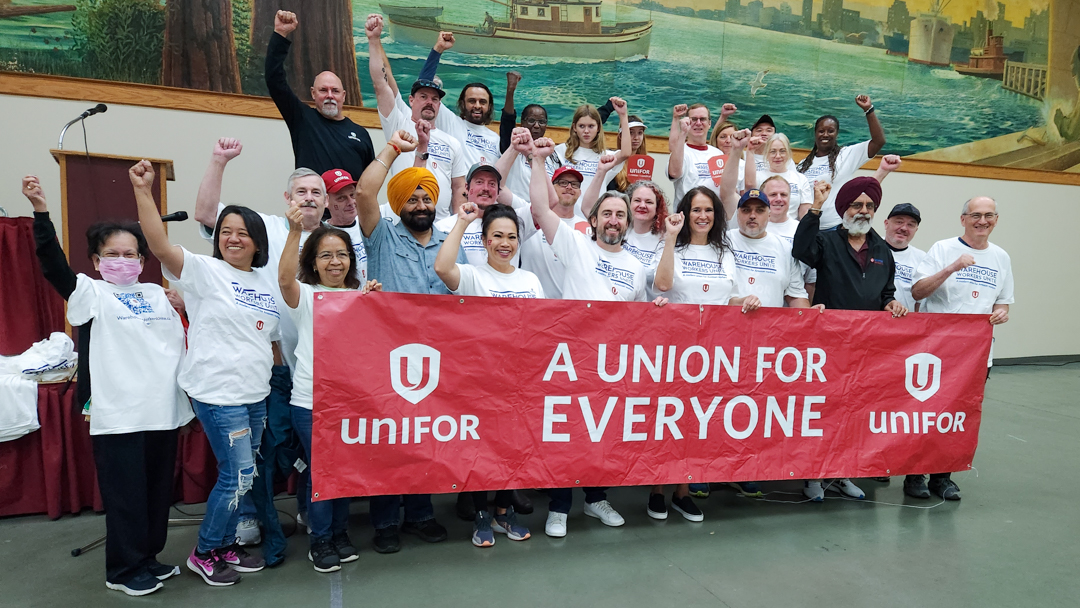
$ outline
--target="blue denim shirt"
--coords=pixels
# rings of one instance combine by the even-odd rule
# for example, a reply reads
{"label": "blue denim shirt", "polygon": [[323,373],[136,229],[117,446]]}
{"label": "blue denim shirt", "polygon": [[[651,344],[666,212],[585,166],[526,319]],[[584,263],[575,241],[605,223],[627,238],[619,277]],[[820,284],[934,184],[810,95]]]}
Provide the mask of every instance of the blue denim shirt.
{"label": "blue denim shirt", "polygon": [[[451,294],[434,270],[434,264],[437,253],[447,234],[432,227],[432,234],[426,246],[419,243],[403,225],[394,223],[389,219],[383,217],[369,235],[363,238],[368,255],[368,277],[379,281],[387,292],[427,294]],[[458,248],[457,263],[468,264],[463,250]]]}

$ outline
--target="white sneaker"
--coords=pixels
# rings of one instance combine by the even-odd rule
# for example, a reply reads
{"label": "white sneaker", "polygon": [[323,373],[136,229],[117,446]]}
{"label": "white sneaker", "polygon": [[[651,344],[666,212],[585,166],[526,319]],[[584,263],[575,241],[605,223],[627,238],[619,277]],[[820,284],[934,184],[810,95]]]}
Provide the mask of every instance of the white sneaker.
{"label": "white sneaker", "polygon": [[304,529],[307,534],[311,535],[311,530],[310,526],[307,521],[306,517],[304,513],[297,513],[296,519],[297,529]]}
{"label": "white sneaker", "polygon": [[849,497],[861,500],[865,498],[865,493],[849,479],[845,478],[834,481],[830,485],[830,489]]}
{"label": "white sneaker", "polygon": [[624,525],[625,521],[621,515],[615,510],[607,500],[603,500],[595,503],[585,503],[584,510],[585,515],[599,519],[607,526],[616,527]]}
{"label": "white sneaker", "polygon": [[258,520],[253,518],[249,518],[240,520],[237,525],[236,532],[236,540],[240,546],[247,546],[256,545],[261,542],[261,534]]}
{"label": "white sneaker", "polygon": [[803,492],[807,498],[814,502],[823,502],[824,498],[824,492],[821,481],[805,481]]}
{"label": "white sneaker", "polygon": [[567,532],[567,514],[555,512],[549,512],[545,526],[545,532],[547,536],[555,538],[561,538],[566,536]]}

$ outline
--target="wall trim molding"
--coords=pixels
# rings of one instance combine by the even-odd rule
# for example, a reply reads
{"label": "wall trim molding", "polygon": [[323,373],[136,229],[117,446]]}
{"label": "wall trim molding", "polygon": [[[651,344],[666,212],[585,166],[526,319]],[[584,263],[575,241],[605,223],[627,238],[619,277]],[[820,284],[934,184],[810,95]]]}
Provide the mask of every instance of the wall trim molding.
{"label": "wall trim molding", "polygon": [[[0,71],[0,94],[98,102],[173,110],[181,110],[281,120],[272,99],[247,95],[201,91],[153,85],[112,82],[79,78]],[[934,175],[1080,186],[1080,173],[1011,168],[952,162],[906,158],[899,172]],[[376,109],[346,105],[345,114],[357,124],[370,129],[381,129]],[[647,147],[650,152],[666,154],[668,150],[667,137],[647,136]],[[548,134],[558,142],[565,141],[568,131],[566,127],[549,127]],[[877,168],[878,160],[874,158],[862,168],[872,170]],[[615,134],[606,133],[609,147],[615,147]],[[797,150],[797,155],[804,155],[807,150]]]}

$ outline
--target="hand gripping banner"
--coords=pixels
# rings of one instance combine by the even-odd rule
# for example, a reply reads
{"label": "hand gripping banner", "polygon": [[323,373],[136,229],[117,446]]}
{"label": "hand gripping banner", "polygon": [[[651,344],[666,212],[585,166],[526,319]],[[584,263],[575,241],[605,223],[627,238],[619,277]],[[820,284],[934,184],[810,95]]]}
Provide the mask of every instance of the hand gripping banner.
{"label": "hand gripping banner", "polygon": [[380,293],[326,292],[315,295],[315,386],[312,475],[317,498],[526,488],[642,485],[702,482],[861,477],[968,470],[976,449],[992,329],[985,316],[913,313],[895,320],[890,313],[802,309],[761,309],[744,315],[738,307],[484,298]]}

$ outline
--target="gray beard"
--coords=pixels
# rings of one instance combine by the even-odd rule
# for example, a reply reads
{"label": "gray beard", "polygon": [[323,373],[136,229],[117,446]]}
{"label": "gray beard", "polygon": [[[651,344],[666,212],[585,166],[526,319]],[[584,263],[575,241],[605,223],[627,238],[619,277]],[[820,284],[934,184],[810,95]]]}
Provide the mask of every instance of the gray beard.
{"label": "gray beard", "polygon": [[324,105],[319,105],[318,110],[325,118],[335,118],[339,113],[340,108],[335,104],[330,105],[332,106]]}
{"label": "gray beard", "polygon": [[844,217],[842,221],[843,226],[848,233],[855,236],[859,236],[867,234],[872,227],[872,223],[870,217],[865,214],[858,214],[852,218]]}
{"label": "gray beard", "polygon": [[599,239],[603,242],[608,245],[620,245],[624,239],[625,233],[621,233],[616,237],[611,237],[604,231],[599,235]]}

